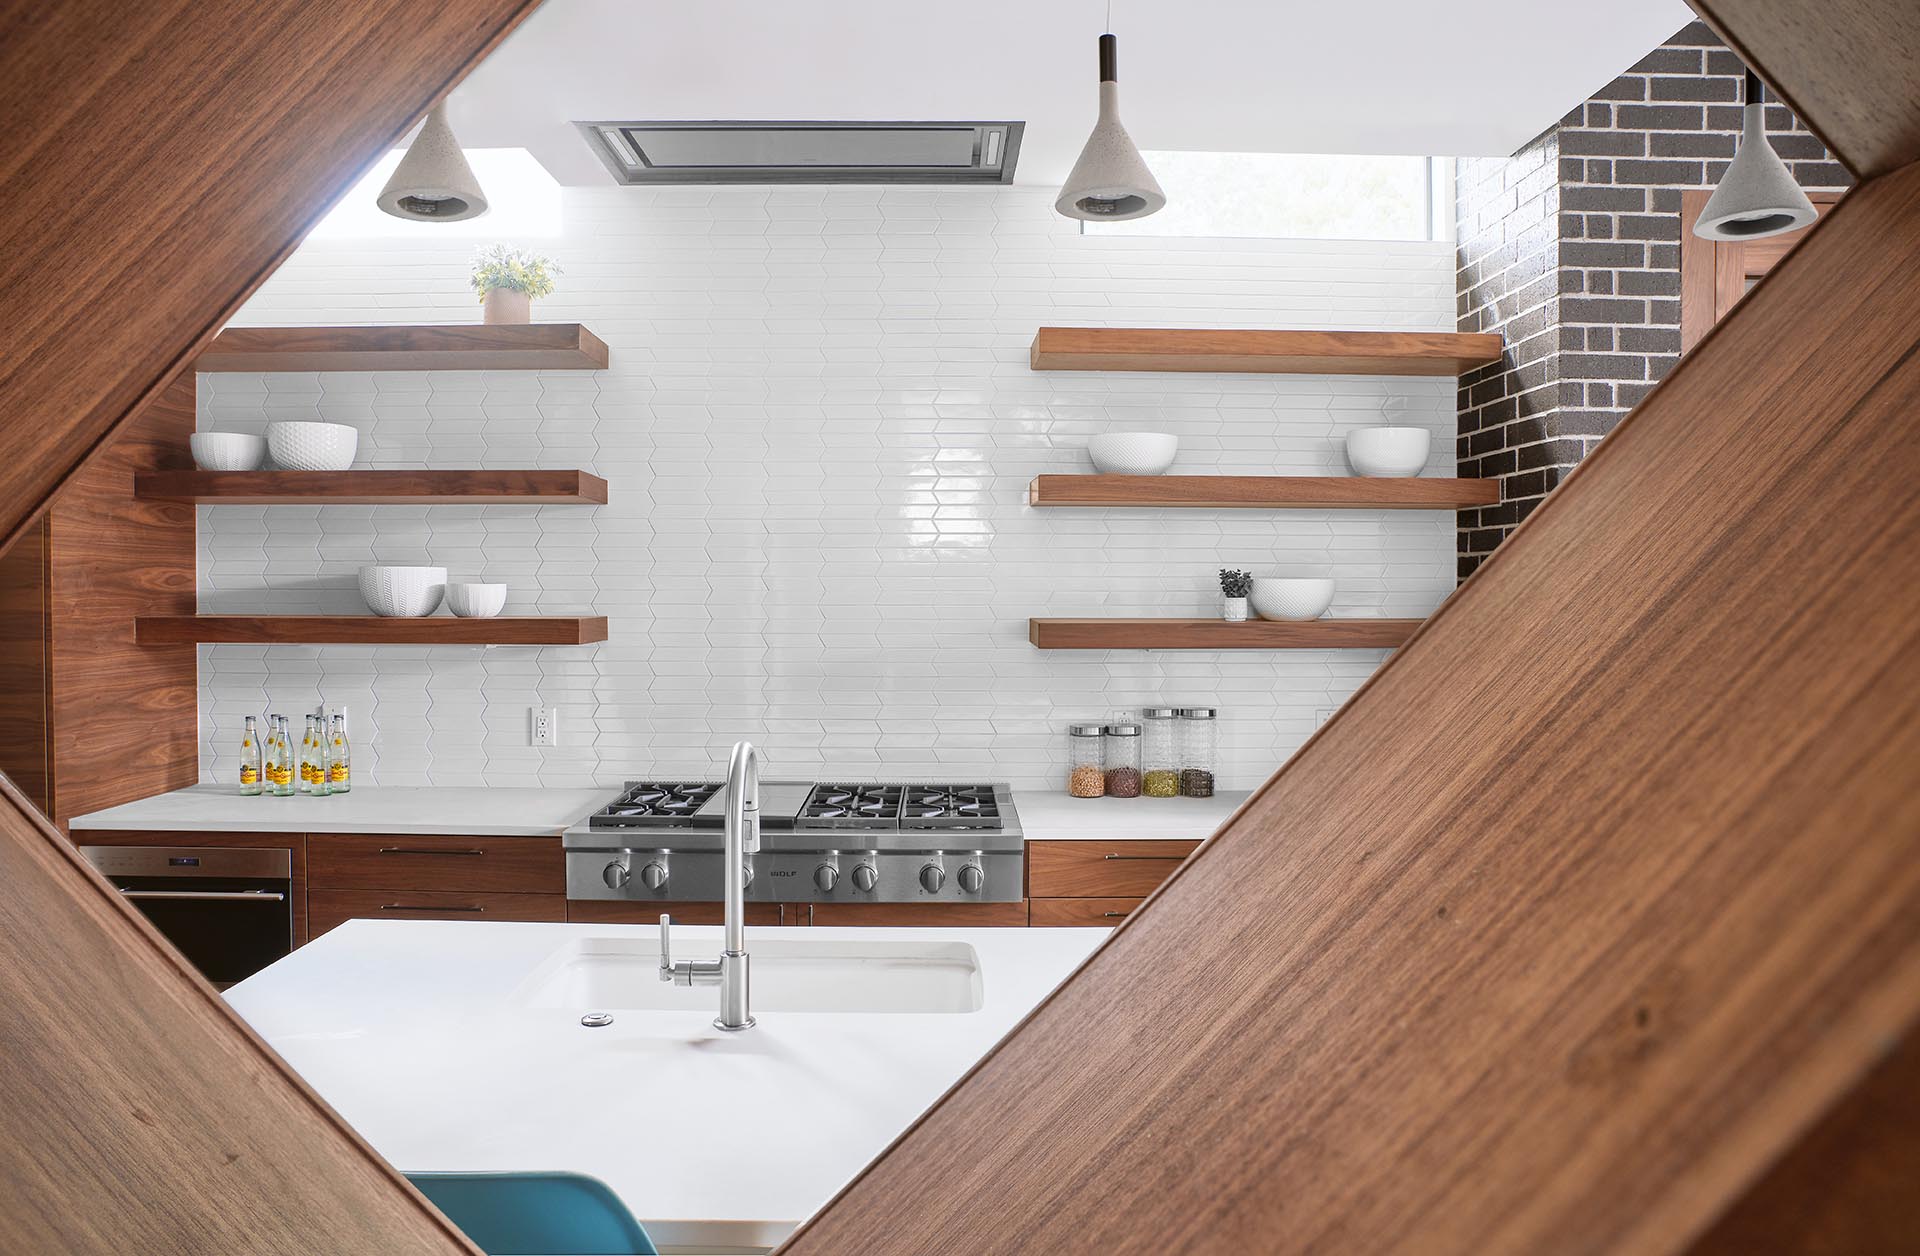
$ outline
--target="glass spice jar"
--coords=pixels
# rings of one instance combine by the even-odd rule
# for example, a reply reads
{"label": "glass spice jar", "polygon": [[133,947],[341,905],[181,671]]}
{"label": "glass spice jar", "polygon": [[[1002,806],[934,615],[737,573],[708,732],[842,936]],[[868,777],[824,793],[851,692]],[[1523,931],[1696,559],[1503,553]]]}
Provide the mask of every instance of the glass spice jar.
{"label": "glass spice jar", "polygon": [[1176,709],[1170,708],[1147,708],[1143,711],[1142,762],[1142,791],[1146,797],[1176,797],[1179,793],[1179,767],[1177,759],[1175,736]]}
{"label": "glass spice jar", "polygon": [[1208,798],[1214,796],[1215,784],[1216,737],[1215,708],[1194,707],[1179,709],[1176,742],[1180,765],[1180,792],[1185,797]]}
{"label": "glass spice jar", "polygon": [[1105,777],[1103,751],[1103,726],[1098,724],[1076,724],[1069,727],[1069,771],[1068,796],[1079,798],[1099,798],[1105,794]]}
{"label": "glass spice jar", "polygon": [[1140,796],[1142,785],[1140,766],[1141,726],[1133,721],[1106,725],[1104,732],[1105,792],[1110,797],[1135,798]]}

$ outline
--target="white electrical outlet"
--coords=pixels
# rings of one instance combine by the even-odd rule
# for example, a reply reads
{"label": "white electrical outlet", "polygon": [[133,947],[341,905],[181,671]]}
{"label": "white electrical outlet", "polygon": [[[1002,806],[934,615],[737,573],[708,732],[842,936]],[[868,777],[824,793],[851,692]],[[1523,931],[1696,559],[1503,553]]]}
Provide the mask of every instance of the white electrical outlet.
{"label": "white electrical outlet", "polygon": [[551,747],[558,746],[557,709],[541,706],[529,707],[530,721],[530,744],[536,746]]}

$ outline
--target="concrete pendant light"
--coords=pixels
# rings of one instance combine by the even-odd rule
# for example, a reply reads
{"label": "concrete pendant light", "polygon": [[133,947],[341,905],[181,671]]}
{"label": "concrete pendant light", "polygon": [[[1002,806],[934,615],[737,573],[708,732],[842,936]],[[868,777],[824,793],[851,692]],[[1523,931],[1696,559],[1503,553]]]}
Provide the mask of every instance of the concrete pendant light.
{"label": "concrete pendant light", "polygon": [[447,122],[444,101],[433,108],[396,169],[377,198],[378,207],[392,216],[418,221],[450,222],[477,217],[487,212],[488,202]]}
{"label": "concrete pendant light", "polygon": [[1818,215],[1765,136],[1763,90],[1757,75],[1747,71],[1742,138],[1735,155],[1696,222],[1693,232],[1703,238],[1717,240],[1745,240],[1781,234],[1810,225]]}
{"label": "concrete pendant light", "polygon": [[1057,212],[1067,217],[1091,221],[1118,221],[1144,217],[1159,211],[1166,203],[1165,195],[1119,120],[1116,72],[1117,40],[1108,32],[1099,37],[1099,113],[1096,125],[1054,204]]}

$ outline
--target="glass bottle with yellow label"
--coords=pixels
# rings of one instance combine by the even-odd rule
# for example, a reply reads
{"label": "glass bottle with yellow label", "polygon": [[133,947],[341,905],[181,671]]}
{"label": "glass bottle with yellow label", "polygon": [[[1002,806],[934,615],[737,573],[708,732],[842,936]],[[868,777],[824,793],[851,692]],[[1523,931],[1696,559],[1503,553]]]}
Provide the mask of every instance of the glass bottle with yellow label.
{"label": "glass bottle with yellow label", "polygon": [[262,793],[262,752],[254,717],[248,716],[245,721],[245,729],[240,750],[239,793],[245,796],[256,796]]}
{"label": "glass bottle with yellow label", "polygon": [[334,715],[329,748],[329,782],[332,793],[350,793],[350,751],[345,726],[345,713],[341,712]]}

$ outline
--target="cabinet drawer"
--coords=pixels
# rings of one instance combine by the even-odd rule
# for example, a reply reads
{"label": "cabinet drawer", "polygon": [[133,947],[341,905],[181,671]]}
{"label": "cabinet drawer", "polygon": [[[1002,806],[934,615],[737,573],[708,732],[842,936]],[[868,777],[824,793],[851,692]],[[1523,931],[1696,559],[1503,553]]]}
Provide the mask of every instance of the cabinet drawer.
{"label": "cabinet drawer", "polygon": [[394,889],[507,893],[565,894],[564,856],[561,843],[554,838],[313,834],[308,839],[308,884],[315,889]]}
{"label": "cabinet drawer", "polygon": [[1144,902],[1143,898],[1036,898],[1031,900],[1031,924],[1036,927],[1116,926]]}
{"label": "cabinet drawer", "polygon": [[[608,900],[570,900],[567,905],[567,920],[574,923],[591,923],[657,925],[660,914],[669,914],[677,924],[702,925],[724,925],[724,906],[717,902],[638,903]],[[746,924],[777,927],[782,924],[782,904],[749,902],[745,907]],[[783,923],[797,923],[790,919]]]}
{"label": "cabinet drawer", "polygon": [[404,890],[308,890],[308,911],[312,936],[316,937],[350,919],[471,920],[563,922],[567,919],[567,901],[563,895],[496,893],[464,893]]}
{"label": "cabinet drawer", "polygon": [[1200,843],[1186,840],[1091,840],[1087,841],[1029,841],[1027,847],[1029,896],[1037,898],[1145,897],[1158,887]]}
{"label": "cabinet drawer", "polygon": [[802,906],[805,923],[820,926],[950,927],[984,927],[1025,926],[1029,921],[1026,901],[994,903],[818,903]]}

